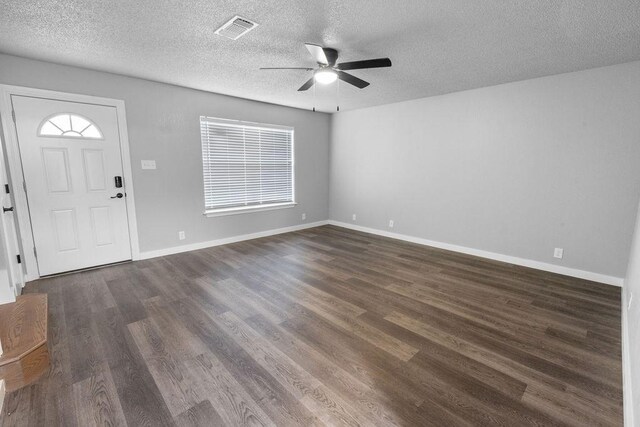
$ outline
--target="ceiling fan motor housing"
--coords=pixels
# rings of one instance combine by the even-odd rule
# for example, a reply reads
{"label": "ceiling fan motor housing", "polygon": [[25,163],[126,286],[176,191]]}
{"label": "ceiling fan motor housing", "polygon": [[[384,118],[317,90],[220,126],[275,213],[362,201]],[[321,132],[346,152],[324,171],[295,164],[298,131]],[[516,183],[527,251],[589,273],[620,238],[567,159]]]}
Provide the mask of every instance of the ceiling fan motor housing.
{"label": "ceiling fan motor housing", "polygon": [[326,57],[328,62],[327,66],[333,67],[335,64],[337,60],[338,56],[338,52],[336,49],[330,48],[323,48]]}

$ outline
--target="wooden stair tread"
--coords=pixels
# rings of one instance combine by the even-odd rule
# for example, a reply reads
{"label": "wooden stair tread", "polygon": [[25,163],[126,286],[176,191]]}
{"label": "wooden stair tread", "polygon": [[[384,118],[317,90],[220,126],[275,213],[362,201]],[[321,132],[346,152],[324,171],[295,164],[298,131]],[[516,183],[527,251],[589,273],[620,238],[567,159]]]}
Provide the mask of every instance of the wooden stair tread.
{"label": "wooden stair tread", "polygon": [[0,358],[0,367],[18,361],[47,342],[47,317],[48,303],[46,294],[25,294],[17,297],[16,302],[0,305],[0,340],[4,352]]}

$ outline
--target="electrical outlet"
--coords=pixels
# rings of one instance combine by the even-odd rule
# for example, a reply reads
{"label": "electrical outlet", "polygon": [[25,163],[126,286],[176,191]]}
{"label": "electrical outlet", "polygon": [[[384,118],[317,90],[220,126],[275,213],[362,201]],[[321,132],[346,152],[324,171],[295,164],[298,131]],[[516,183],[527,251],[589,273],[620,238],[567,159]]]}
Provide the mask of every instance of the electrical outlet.
{"label": "electrical outlet", "polygon": [[303,221],[306,220],[306,213],[302,213],[301,216],[301,218]]}
{"label": "electrical outlet", "polygon": [[356,221],[356,214],[354,214],[356,213],[352,214],[352,220],[355,221]]}
{"label": "electrical outlet", "polygon": [[156,161],[154,160],[141,160],[141,165],[142,169],[149,169],[153,170],[156,169]]}
{"label": "electrical outlet", "polygon": [[389,220],[389,227],[392,228],[394,227],[394,222],[393,220]]}
{"label": "electrical outlet", "polygon": [[186,238],[185,233],[184,231],[180,231],[179,230],[178,235],[179,240],[184,240]]}
{"label": "electrical outlet", "polygon": [[562,259],[563,257],[563,252],[564,252],[563,248],[556,248],[555,247],[553,256],[556,258]]}

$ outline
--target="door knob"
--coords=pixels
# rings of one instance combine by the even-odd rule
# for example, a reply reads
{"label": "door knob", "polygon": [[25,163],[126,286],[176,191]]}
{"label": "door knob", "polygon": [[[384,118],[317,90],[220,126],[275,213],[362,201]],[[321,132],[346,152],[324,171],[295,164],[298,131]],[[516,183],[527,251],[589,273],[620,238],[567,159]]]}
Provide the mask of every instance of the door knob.
{"label": "door knob", "polygon": [[111,199],[113,199],[118,198],[118,199],[123,197],[124,196],[123,193],[117,193],[116,195],[111,197]]}
{"label": "door knob", "polygon": [[3,208],[3,212],[12,212],[14,211],[14,207],[11,207],[7,208],[3,207],[2,210]]}

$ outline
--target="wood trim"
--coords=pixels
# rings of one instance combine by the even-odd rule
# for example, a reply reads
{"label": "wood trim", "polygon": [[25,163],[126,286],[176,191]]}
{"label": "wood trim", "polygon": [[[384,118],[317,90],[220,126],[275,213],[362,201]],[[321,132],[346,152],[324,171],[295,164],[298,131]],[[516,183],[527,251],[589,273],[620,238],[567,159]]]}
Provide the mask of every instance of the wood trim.
{"label": "wood trim", "polygon": [[48,299],[46,294],[28,294],[19,296],[16,302],[0,306],[0,336],[3,340],[5,352],[0,357],[0,377],[6,379],[6,389],[11,392],[32,382],[45,372],[49,366],[49,356],[47,340],[48,332]]}
{"label": "wood trim", "polygon": [[47,294],[42,294],[20,295],[14,303],[0,305],[0,337],[3,343],[4,352],[0,358],[0,367],[18,360],[28,353],[46,343],[47,337]]}

